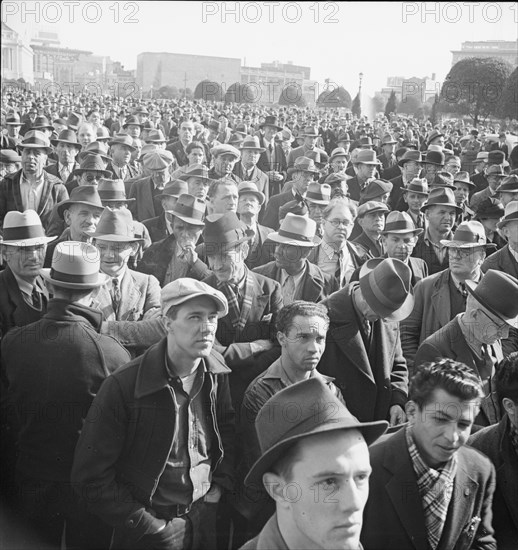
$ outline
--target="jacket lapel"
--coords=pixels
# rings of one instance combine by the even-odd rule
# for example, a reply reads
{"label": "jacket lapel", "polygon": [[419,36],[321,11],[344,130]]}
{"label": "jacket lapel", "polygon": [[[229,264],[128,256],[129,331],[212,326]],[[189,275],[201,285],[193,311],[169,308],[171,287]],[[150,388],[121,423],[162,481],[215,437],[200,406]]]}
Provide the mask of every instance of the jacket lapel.
{"label": "jacket lapel", "polygon": [[306,262],[306,266],[302,288],[303,299],[310,302],[315,302],[320,299],[321,292],[323,294],[325,294],[323,291],[323,286],[319,284],[311,273],[311,264],[308,262]]}
{"label": "jacket lapel", "polygon": [[44,211],[51,195],[52,190],[54,183],[50,181],[46,172],[44,172],[44,181],[42,193],[38,209],[38,214],[41,215]]}
{"label": "jacket lapel", "polygon": [[[120,320],[128,320],[127,318],[130,314],[137,310],[139,301],[142,294],[140,290],[138,289],[137,284],[128,268],[122,280],[121,289],[121,293],[122,299],[119,307],[118,318]],[[135,319],[128,319],[133,320]]]}
{"label": "jacket lapel", "polygon": [[12,181],[12,187],[15,205],[17,210],[21,212],[24,211],[22,199],[21,194],[21,186],[22,170],[20,170],[16,176]]}
{"label": "jacket lapel", "polygon": [[434,289],[432,293],[430,303],[435,312],[434,316],[440,320],[441,326],[445,326],[451,319],[451,306],[449,292],[449,271],[447,271],[438,278],[434,284]]}
{"label": "jacket lapel", "polygon": [[104,321],[113,321],[117,320],[116,317],[115,312],[113,308],[112,299],[109,291],[105,284],[97,289],[94,293],[92,297],[92,301],[90,307],[95,308],[101,311]]}
{"label": "jacket lapel", "polygon": [[506,422],[501,423],[502,428],[499,432],[500,440],[500,450],[502,459],[502,463],[497,472],[497,477],[501,492],[506,503],[510,515],[516,528],[518,529],[518,500],[516,496],[518,493],[518,459],[507,433],[509,421],[506,416]]}
{"label": "jacket lapel", "polygon": [[368,357],[358,325],[352,320],[344,324],[330,330],[335,342],[349,360],[375,384],[374,378]]}

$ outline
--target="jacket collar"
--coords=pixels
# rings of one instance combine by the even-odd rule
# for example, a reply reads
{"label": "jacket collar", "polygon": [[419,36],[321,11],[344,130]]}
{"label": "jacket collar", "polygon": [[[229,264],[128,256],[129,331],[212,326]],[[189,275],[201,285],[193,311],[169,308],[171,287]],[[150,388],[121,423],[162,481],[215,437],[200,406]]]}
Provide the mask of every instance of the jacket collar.
{"label": "jacket collar", "polygon": [[102,322],[102,314],[99,310],[76,303],[70,302],[63,299],[53,298],[48,302],[47,312],[43,317],[47,319],[53,319],[61,321],[77,322],[86,320],[94,328],[96,332],[100,333]]}
{"label": "jacket collar", "polygon": [[[149,348],[141,358],[136,381],[134,394],[136,399],[155,393],[168,386],[168,377],[165,362],[165,355],[167,352],[167,336],[159,342]],[[226,365],[222,356],[213,350],[209,357],[203,359],[206,370],[213,375],[229,374],[231,371]]]}

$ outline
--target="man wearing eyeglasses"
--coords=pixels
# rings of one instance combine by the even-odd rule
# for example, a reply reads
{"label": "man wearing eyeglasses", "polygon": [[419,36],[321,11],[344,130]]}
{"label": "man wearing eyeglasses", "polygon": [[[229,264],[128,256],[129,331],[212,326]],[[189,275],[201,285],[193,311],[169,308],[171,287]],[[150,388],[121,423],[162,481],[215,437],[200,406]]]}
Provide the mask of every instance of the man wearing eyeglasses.
{"label": "man wearing eyeglasses", "polygon": [[335,277],[340,289],[349,282],[354,271],[366,261],[367,255],[357,246],[348,240],[354,225],[354,221],[357,215],[357,209],[354,203],[345,197],[338,197],[331,200],[323,213],[323,235],[322,242],[308,255],[308,260],[318,266],[322,272]]}
{"label": "man wearing eyeglasses", "polygon": [[465,312],[458,315],[451,321],[425,340],[420,346],[415,357],[415,366],[434,360],[438,357],[446,357],[464,363],[476,373],[482,382],[485,397],[475,423],[483,426],[496,423],[500,418],[500,412],[491,393],[492,379],[495,374],[495,365],[503,360],[502,341],[508,338],[510,328],[518,328],[518,279],[502,272],[489,269],[478,284],[467,279],[465,283],[468,294]]}

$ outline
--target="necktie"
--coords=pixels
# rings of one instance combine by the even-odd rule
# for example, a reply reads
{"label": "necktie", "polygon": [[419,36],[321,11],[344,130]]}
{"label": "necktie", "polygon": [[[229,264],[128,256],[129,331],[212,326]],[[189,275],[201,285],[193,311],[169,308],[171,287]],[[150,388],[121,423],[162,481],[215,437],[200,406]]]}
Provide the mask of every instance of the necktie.
{"label": "necktie", "polygon": [[343,252],[341,249],[338,251],[334,251],[334,255],[337,259],[337,267],[335,272],[335,276],[338,280],[341,287],[342,281],[342,266]]}
{"label": "necktie", "polygon": [[492,349],[490,345],[484,344],[482,347],[482,356],[484,363],[479,370],[479,374],[483,382],[487,379],[492,376],[494,368],[495,361],[493,360],[493,356]]}
{"label": "necktie", "polygon": [[273,152],[273,147],[271,143],[270,143],[268,147],[270,155],[271,156]]}
{"label": "necktie", "polygon": [[35,286],[34,288],[33,286],[32,297],[32,301],[33,307],[39,311],[41,310],[42,306],[42,298],[40,293]]}
{"label": "necktie", "polygon": [[294,301],[295,289],[295,282],[293,276],[289,275],[284,282],[283,287],[283,301],[284,305],[289,305]]}
{"label": "necktie", "polygon": [[117,278],[113,278],[112,281],[112,289],[113,291],[112,296],[112,300],[113,308],[117,316],[118,312],[121,300],[121,293],[119,284],[119,280]]}
{"label": "necktie", "polygon": [[69,171],[68,165],[62,165],[61,171],[60,173],[63,183],[66,183],[70,174],[70,169]]}
{"label": "necktie", "polygon": [[468,294],[466,288],[466,286],[464,282],[459,282],[459,291],[464,298],[465,299],[466,299]]}

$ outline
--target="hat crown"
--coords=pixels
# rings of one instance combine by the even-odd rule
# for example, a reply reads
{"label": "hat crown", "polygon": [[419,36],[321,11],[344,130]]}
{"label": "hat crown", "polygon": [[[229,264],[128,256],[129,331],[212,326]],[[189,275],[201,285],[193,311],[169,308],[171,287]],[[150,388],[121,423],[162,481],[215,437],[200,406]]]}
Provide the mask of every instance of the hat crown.
{"label": "hat crown", "polygon": [[452,189],[445,187],[439,187],[431,190],[428,198],[424,206],[439,205],[454,206],[456,207],[455,197]]}
{"label": "hat crown", "polygon": [[480,222],[475,220],[461,222],[454,233],[452,241],[457,243],[476,244],[485,245],[487,241],[484,228]]}
{"label": "hat crown", "polygon": [[429,190],[428,189],[428,184],[426,178],[415,178],[408,183],[404,191],[412,191],[424,194],[428,194]]}
{"label": "hat crown", "polygon": [[445,161],[445,156],[443,152],[441,151],[427,149],[425,157],[423,161],[424,163],[440,165],[444,165]]}
{"label": "hat crown", "polygon": [[162,195],[166,195],[178,197],[183,194],[188,194],[188,186],[187,182],[178,179],[174,179],[167,183],[162,191]]}
{"label": "hat crown", "polygon": [[355,164],[364,163],[378,164],[377,158],[376,157],[376,153],[372,150],[368,149],[364,149],[359,151],[356,157]]}
{"label": "hat crown", "polygon": [[88,203],[94,206],[98,206],[99,208],[103,208],[101,200],[98,191],[97,187],[93,185],[85,185],[83,186],[79,186],[75,188],[71,191],[69,199],[66,202],[70,204],[75,202]]}
{"label": "hat crown", "polygon": [[205,243],[230,244],[236,244],[242,240],[247,236],[246,225],[238,219],[236,212],[228,212],[224,214],[212,214],[205,217],[205,227],[203,231],[203,235]]}
{"label": "hat crown", "polygon": [[22,142],[17,146],[22,147],[28,147],[38,148],[38,147],[50,149],[50,142],[48,138],[44,133],[37,130],[32,130],[31,132],[27,132]]}
{"label": "hat crown", "polygon": [[12,241],[17,240],[22,241],[28,239],[45,237],[45,233],[39,216],[36,211],[30,209],[23,212],[13,211],[8,211],[5,216],[3,227],[3,241]]}
{"label": "hat crown", "polygon": [[299,215],[292,213],[287,213],[286,216],[281,223],[278,233],[283,236],[289,236],[304,240],[312,240],[316,233],[316,222],[308,217],[303,215]]}
{"label": "hat crown", "polygon": [[118,145],[116,144],[125,145],[131,147],[133,147],[133,138],[130,136],[126,134],[117,134],[112,140],[109,145]]}
{"label": "hat crown", "polygon": [[338,147],[334,149],[331,154],[331,159],[333,159],[339,156],[342,156],[347,157],[347,153],[346,153],[344,148],[340,147]]}
{"label": "hat crown", "polygon": [[241,149],[261,149],[259,138],[256,136],[247,136],[243,141],[240,146]]}
{"label": "hat crown", "polygon": [[511,201],[505,206],[505,210],[504,219],[518,219],[518,201]]}
{"label": "hat crown", "polygon": [[172,214],[180,217],[184,217],[202,221],[205,214],[206,205],[204,201],[187,193],[185,193],[180,195],[176,203],[171,211]]}
{"label": "hat crown", "polygon": [[126,237],[132,241],[134,238],[134,225],[132,216],[129,210],[125,209],[118,209],[114,210],[108,207],[106,207],[103,211],[96,228],[94,235],[97,238],[102,240],[104,236],[111,236]]}
{"label": "hat crown", "polygon": [[120,179],[116,179],[112,180],[110,179],[102,178],[99,182],[97,187],[99,195],[102,200],[110,199],[121,200],[126,200],[126,195],[124,181]]}
{"label": "hat crown", "polygon": [[497,191],[508,191],[514,190],[518,191],[518,175],[514,174],[512,174],[502,179],[501,183]]}
{"label": "hat crown", "polygon": [[297,170],[312,170],[316,171],[316,168],[314,160],[306,156],[296,157],[294,164],[294,169]]}
{"label": "hat crown", "polygon": [[417,231],[413,220],[407,212],[393,211],[388,214],[386,219],[385,226],[383,233],[398,232],[412,232]]}
{"label": "hat crown", "polygon": [[459,171],[454,177],[454,182],[458,182],[471,183],[470,180],[469,173],[466,171]]}
{"label": "hat crown", "polygon": [[62,141],[74,143],[78,144],[77,139],[77,137],[76,132],[70,129],[64,129],[59,133],[58,138],[56,141]]}
{"label": "hat crown", "polygon": [[505,174],[504,170],[502,165],[498,164],[493,164],[487,168],[486,175],[500,175],[504,176]]}
{"label": "hat crown", "polygon": [[306,194],[306,200],[310,201],[315,200],[329,202],[331,198],[331,186],[325,183],[321,184],[317,182],[311,182],[308,187]]}
{"label": "hat crown", "polygon": [[88,154],[82,159],[80,166],[80,170],[85,171],[105,171],[105,165],[101,157],[97,154]]}
{"label": "hat crown", "polygon": [[51,280],[55,282],[87,284],[90,283],[96,284],[99,278],[100,262],[100,257],[98,249],[94,246],[88,243],[73,241],[66,241],[57,244],[53,254],[50,275]]}

